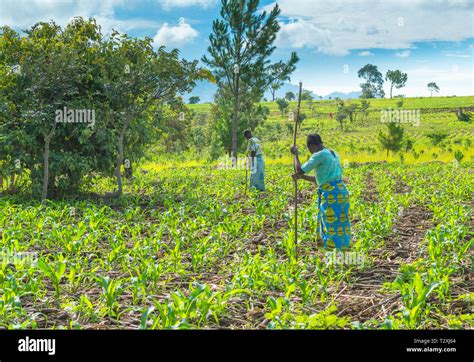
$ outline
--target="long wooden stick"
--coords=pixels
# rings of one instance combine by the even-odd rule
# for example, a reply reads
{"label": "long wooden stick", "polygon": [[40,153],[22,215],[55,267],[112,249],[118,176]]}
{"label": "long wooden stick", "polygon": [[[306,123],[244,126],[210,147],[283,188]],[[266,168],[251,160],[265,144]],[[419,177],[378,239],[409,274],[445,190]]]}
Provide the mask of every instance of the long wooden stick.
{"label": "long wooden stick", "polygon": [[245,197],[247,192],[248,178],[248,165],[249,167],[248,160],[248,156],[246,156],[245,169],[246,167],[245,183],[245,188],[244,195]]}
{"label": "long wooden stick", "polygon": [[[298,201],[297,199],[298,183],[296,178],[294,181],[294,212],[295,210],[294,219],[294,234],[295,254],[296,260],[298,257],[298,216],[297,218],[298,210]],[[294,126],[293,141],[293,146],[296,146],[297,129],[300,112],[301,97],[302,91],[302,83],[300,80],[299,85],[299,91],[297,109]],[[296,154],[294,157],[294,169],[296,173]]]}

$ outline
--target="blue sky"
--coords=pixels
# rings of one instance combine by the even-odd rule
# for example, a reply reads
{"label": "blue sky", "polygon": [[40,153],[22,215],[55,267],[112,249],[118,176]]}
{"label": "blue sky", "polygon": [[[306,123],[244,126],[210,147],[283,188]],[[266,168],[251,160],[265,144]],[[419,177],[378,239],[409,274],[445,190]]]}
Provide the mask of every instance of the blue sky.
{"label": "blue sky", "polygon": [[[278,0],[282,13],[280,18],[281,30],[276,42],[277,48],[273,56],[274,60],[287,59],[291,51],[296,51],[301,59],[291,81],[296,84],[301,79],[305,87],[322,96],[335,91],[347,92],[360,90],[357,70],[367,63],[375,64],[383,74],[389,69],[399,69],[408,73],[407,87],[393,92],[410,96],[429,96],[426,84],[434,80],[440,88],[440,95],[474,95],[474,0],[331,0]],[[162,45],[179,48],[183,57],[190,59],[199,59],[206,51],[213,20],[219,16],[220,1],[214,0],[0,0],[0,25],[7,25],[19,30],[24,29],[39,21],[53,20],[64,26],[73,16],[95,17],[106,34],[113,28],[137,37],[149,36],[154,39],[156,46]],[[261,10],[272,8],[274,1],[261,1]]]}

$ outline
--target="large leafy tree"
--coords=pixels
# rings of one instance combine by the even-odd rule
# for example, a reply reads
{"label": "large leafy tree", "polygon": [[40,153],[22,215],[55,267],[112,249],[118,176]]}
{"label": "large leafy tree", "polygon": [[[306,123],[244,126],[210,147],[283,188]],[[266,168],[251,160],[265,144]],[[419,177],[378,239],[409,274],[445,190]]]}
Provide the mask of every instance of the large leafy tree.
{"label": "large leafy tree", "polygon": [[301,97],[301,100],[304,101],[312,101],[314,98],[311,91],[307,90],[303,90]]}
{"label": "large leafy tree", "polygon": [[191,96],[189,99],[189,104],[198,104],[200,101],[200,97],[198,96]]}
{"label": "large leafy tree", "polygon": [[84,30],[80,41],[76,32],[74,37],[69,30],[63,31],[55,23],[38,23],[26,31],[26,35],[21,39],[12,33],[11,29],[4,29],[1,39],[2,54],[9,54],[1,60],[3,68],[14,66],[17,70],[11,80],[14,86],[4,93],[10,104],[10,113],[0,115],[1,121],[8,130],[0,142],[6,146],[11,160],[20,165],[22,169],[29,169],[34,195],[40,193],[43,200],[47,197],[50,184],[54,194],[60,183],[74,187],[77,180],[76,175],[91,165],[94,161],[84,156],[80,141],[90,130],[86,125],[60,124],[56,122],[56,111],[65,107],[81,109],[87,106],[88,101],[84,93],[88,86],[87,81],[89,74],[79,66],[83,50],[80,45],[90,39],[86,31],[88,26],[95,27],[92,23],[79,25],[73,21],[71,27],[77,26]]}
{"label": "large leafy tree", "polygon": [[[189,62],[179,59],[177,50],[168,53],[162,48],[155,51],[149,38],[139,40],[114,32],[109,39],[103,39],[99,28],[94,21],[76,18],[63,30],[54,23],[38,23],[27,31],[23,38],[9,28],[3,28],[0,37],[0,73],[5,76],[0,79],[2,105],[0,107],[0,128],[7,131],[0,136],[1,172],[5,174],[16,172],[17,163],[29,170],[34,194],[41,193],[42,199],[54,195],[57,188],[61,186],[70,193],[77,188],[84,176],[94,174],[116,175],[118,189],[108,196],[116,196],[122,194],[122,181],[120,171],[125,155],[133,159],[143,154],[147,145],[160,130],[160,124],[178,116],[178,112],[184,107],[179,94],[190,90],[197,79],[209,78],[209,73],[197,67],[197,61]],[[88,109],[96,112],[95,124],[61,123],[56,122],[56,111],[64,109]]]}
{"label": "large leafy tree", "polygon": [[18,111],[16,106],[16,101],[21,95],[17,86],[19,79],[19,60],[21,41],[20,36],[14,31],[7,27],[0,28],[0,189],[2,189],[4,178],[8,176],[10,180],[10,188],[15,180],[15,174],[20,170],[15,166],[21,166],[20,158],[21,154],[21,150],[18,146],[22,141],[22,134],[16,125],[18,116]]}
{"label": "large leafy tree", "polygon": [[[293,71],[298,60],[296,53],[292,53],[290,58],[286,63],[281,61],[273,64],[270,63],[269,59],[275,49],[274,42],[280,28],[277,18],[280,13],[280,8],[276,4],[269,13],[259,10],[259,0],[222,0],[220,14],[221,18],[214,21],[208,49],[209,55],[205,55],[202,59],[212,70],[220,88],[226,87],[230,90],[233,103],[232,112],[232,155],[237,161],[239,118],[239,105],[243,104],[239,99],[249,94],[253,95],[245,101],[258,102],[263,96],[265,90],[273,84],[287,80]],[[242,85],[246,86],[242,90]]]}
{"label": "large leafy tree", "polygon": [[382,74],[378,70],[377,66],[371,64],[367,64],[358,71],[358,77],[365,79],[365,83],[360,84],[362,91],[361,98],[372,98],[379,97],[383,98],[385,94],[383,90],[383,82],[384,82]]}
{"label": "large leafy tree", "polygon": [[[105,57],[102,68],[103,84],[103,94],[106,106],[104,112],[108,126],[112,131],[116,146],[116,160],[114,173],[117,181],[117,188],[114,192],[106,194],[109,198],[121,195],[123,191],[121,169],[124,162],[126,139],[131,140],[129,133],[136,134],[141,130],[153,129],[153,125],[148,124],[153,120],[163,118],[164,107],[174,110],[176,114],[183,111],[183,104],[178,95],[192,90],[197,80],[206,78],[210,79],[210,74],[197,66],[197,61],[190,62],[179,59],[179,53],[177,49],[168,52],[162,47],[154,51],[151,38],[140,39],[132,38],[114,31],[110,38],[103,43],[103,53]],[[129,154],[133,157],[144,150],[142,145],[144,140],[140,138],[128,143],[129,147]]]}
{"label": "large leafy tree", "polygon": [[407,73],[404,73],[399,70],[388,70],[386,74],[385,80],[390,82],[390,97],[392,100],[392,93],[393,87],[399,89],[405,86],[407,79]]}

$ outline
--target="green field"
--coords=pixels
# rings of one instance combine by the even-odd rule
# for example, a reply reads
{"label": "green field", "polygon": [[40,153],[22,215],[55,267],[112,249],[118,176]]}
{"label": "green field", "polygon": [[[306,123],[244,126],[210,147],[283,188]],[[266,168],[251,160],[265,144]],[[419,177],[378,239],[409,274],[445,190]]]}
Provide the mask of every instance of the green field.
{"label": "green field", "polygon": [[[320,132],[325,144],[339,152],[344,168],[344,177],[351,195],[352,245],[349,256],[354,258],[340,263],[341,254],[325,251],[316,236],[317,193],[314,186],[300,181],[299,234],[298,256],[293,241],[292,161],[289,152],[292,128],[287,115],[282,116],[274,103],[265,104],[271,109],[269,119],[254,132],[262,139],[267,165],[267,191],[261,194],[251,191],[244,194],[245,170],[221,167],[225,158],[210,163],[197,152],[177,155],[151,153],[126,183],[122,198],[106,202],[93,195],[112,189],[114,180],[98,178],[82,190],[84,194],[42,204],[25,193],[3,194],[0,198],[0,246],[5,256],[20,252],[34,259],[0,264],[0,328],[65,328],[69,329],[152,328],[246,328],[375,329],[470,328],[474,326],[472,307],[474,296],[472,285],[473,183],[472,159],[473,123],[459,121],[452,109],[474,106],[472,97],[405,98],[402,109],[421,109],[420,126],[404,125],[407,136],[415,142],[411,151],[386,154],[378,145],[377,134],[387,128],[380,121],[380,110],[396,106],[397,99],[371,100],[368,116],[360,116],[343,131],[327,114],[335,111],[335,101],[314,101],[315,113],[312,118],[306,103],[301,106],[306,116],[299,131],[298,143],[305,159],[309,155],[304,146],[304,135],[316,130]],[[447,136],[439,145],[433,145],[426,134],[443,131]],[[208,118],[210,105],[190,105],[193,111]],[[460,162],[455,161],[456,150],[464,154]]]}
{"label": "green field", "polygon": [[[313,101],[313,115],[307,102],[302,102],[301,112],[308,117],[303,122],[298,134],[299,145],[304,147],[306,134],[316,131],[320,133],[325,144],[329,147],[335,148],[341,155],[341,159],[350,162],[401,161],[399,156],[403,154],[403,161],[409,163],[416,163],[437,161],[448,162],[455,160],[454,154],[459,150],[464,154],[463,161],[470,161],[474,153],[471,143],[474,138],[474,128],[472,123],[459,121],[454,111],[461,107],[471,109],[474,105],[474,96],[458,97],[405,98],[401,107],[397,106],[398,99],[371,99],[367,117],[357,113],[353,122],[348,122],[345,131],[341,131],[339,125],[335,119],[329,117],[329,113],[336,114],[336,101]],[[412,151],[393,155],[391,152],[388,157],[378,144],[377,136],[380,131],[385,131],[386,125],[381,122],[381,111],[389,109],[420,110],[419,125],[404,124],[406,136],[415,143]],[[281,162],[291,164],[291,156],[287,150],[291,142],[293,123],[286,114],[282,116],[275,102],[268,102],[264,103],[270,110],[269,119],[261,126],[255,132],[264,143],[266,155]],[[210,104],[199,104],[189,106],[196,114],[206,121],[210,121]],[[431,133],[445,133],[447,137],[444,141],[437,145],[433,145],[427,135]],[[297,102],[291,102],[289,110],[294,110]],[[199,154],[186,156],[199,160]],[[353,100],[352,103],[360,104],[360,100]]]}

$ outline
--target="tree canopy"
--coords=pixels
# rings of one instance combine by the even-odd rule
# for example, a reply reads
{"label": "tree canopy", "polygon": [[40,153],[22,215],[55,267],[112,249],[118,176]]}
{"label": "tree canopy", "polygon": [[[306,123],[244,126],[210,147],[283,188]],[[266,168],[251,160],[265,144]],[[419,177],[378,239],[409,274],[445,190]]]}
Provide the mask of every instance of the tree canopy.
{"label": "tree canopy", "polygon": [[269,62],[275,48],[274,42],[280,27],[278,20],[280,9],[277,3],[269,12],[260,10],[258,0],[222,0],[220,18],[213,21],[212,32],[209,37],[210,45],[207,54],[203,56],[202,61],[212,70],[220,88],[225,88],[231,92],[233,103],[232,126],[232,156],[237,160],[238,143],[239,115],[241,103],[238,98],[252,95],[243,102],[259,102],[266,91],[273,84],[278,84],[289,79],[290,74],[294,71],[298,58],[295,52],[291,53],[290,59],[286,62],[281,61],[274,63]]}
{"label": "tree canopy", "polygon": [[383,76],[378,70],[377,66],[371,64],[367,64],[358,71],[358,77],[366,80],[365,83],[360,84],[362,91],[361,98],[372,98],[379,97],[383,98],[385,95],[383,88]]}
{"label": "tree canopy", "polygon": [[57,193],[77,191],[85,176],[94,174],[115,175],[117,180],[117,190],[109,196],[119,195],[122,191],[121,169],[125,156],[129,161],[138,159],[145,151],[147,144],[159,135],[161,126],[169,118],[177,118],[182,109],[182,101],[179,95],[192,89],[198,79],[209,78],[210,74],[197,66],[197,61],[180,60],[177,49],[167,53],[162,47],[154,51],[151,38],[137,39],[115,31],[106,39],[101,33],[100,28],[93,19],[74,18],[64,29],[54,23],[38,23],[26,31],[26,35],[22,37],[12,29],[3,26],[0,36],[0,87],[1,91],[0,126],[4,131],[0,138],[1,174],[28,174],[31,180],[33,194],[44,199]]}

